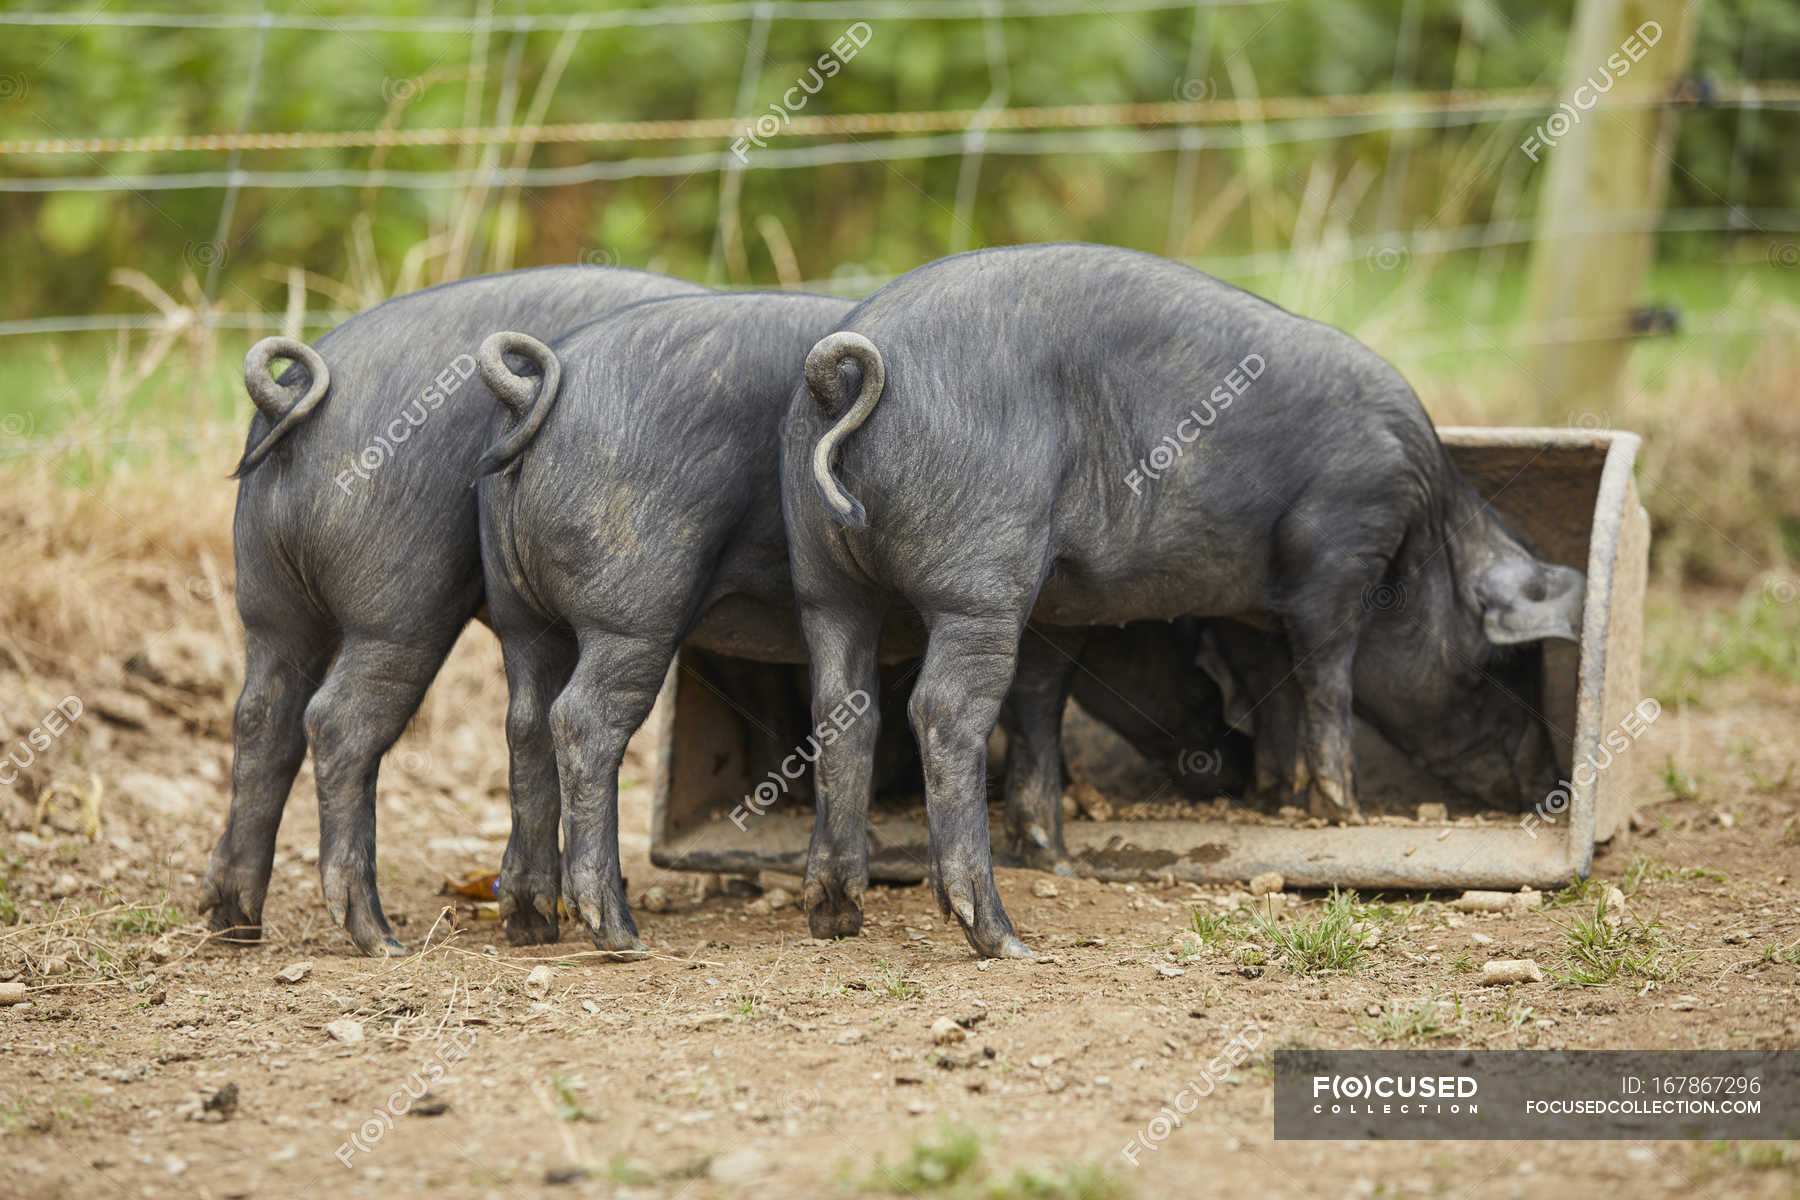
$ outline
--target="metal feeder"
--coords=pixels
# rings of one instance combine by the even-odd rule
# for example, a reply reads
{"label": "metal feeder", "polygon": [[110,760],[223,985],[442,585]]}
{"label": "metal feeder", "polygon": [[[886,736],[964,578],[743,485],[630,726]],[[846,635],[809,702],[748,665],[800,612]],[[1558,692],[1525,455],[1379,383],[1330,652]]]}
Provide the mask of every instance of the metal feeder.
{"label": "metal feeder", "polygon": [[[1632,472],[1640,438],[1625,432],[1581,429],[1445,427],[1439,435],[1466,478],[1542,557],[1587,570],[1588,586],[1580,644],[1550,643],[1544,647],[1544,708],[1567,783],[1567,797],[1522,796],[1518,814],[1477,824],[1372,823],[1353,827],[1300,827],[1221,820],[1202,806],[1205,816],[1163,820],[1065,821],[1065,841],[1080,873],[1101,879],[1230,882],[1277,870],[1291,886],[1392,889],[1557,887],[1588,873],[1595,845],[1624,829],[1632,807],[1624,772],[1569,767],[1610,761],[1600,742],[1609,730],[1636,728],[1649,532]],[[764,687],[751,702],[720,674],[710,678],[698,665],[701,656],[685,654],[674,664],[651,725],[657,750],[651,856],[659,867],[714,872],[803,871],[814,812],[806,799],[757,797],[764,765],[751,766],[753,734],[789,747],[804,737],[773,733]],[[871,878],[900,882],[925,878],[928,844],[921,808],[878,815],[870,828]],[[761,671],[790,690],[804,687],[804,668],[729,661],[731,680]],[[1376,734],[1358,727],[1359,784],[1385,755]],[[1420,776],[1405,783],[1405,806],[1444,799]],[[882,735],[909,738],[902,706],[890,696]],[[998,865],[1011,863],[996,817],[990,836]]]}

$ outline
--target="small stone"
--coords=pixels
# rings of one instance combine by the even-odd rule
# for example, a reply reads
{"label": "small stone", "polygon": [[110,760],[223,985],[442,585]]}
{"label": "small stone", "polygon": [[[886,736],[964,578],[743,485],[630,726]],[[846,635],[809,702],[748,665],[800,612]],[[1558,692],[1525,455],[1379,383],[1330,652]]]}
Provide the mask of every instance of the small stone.
{"label": "small stone", "polygon": [[0,1005],[9,1005],[23,1003],[26,997],[26,985],[22,982],[0,983]]}
{"label": "small stone", "polygon": [[600,1010],[599,1006],[593,999],[583,999],[580,1006],[583,1011],[591,1015],[597,1014]]}
{"label": "small stone", "polygon": [[749,902],[746,906],[746,911],[753,915],[765,916],[773,914],[774,909],[767,897],[760,897]]}
{"label": "small stone", "polygon": [[42,965],[42,973],[46,976],[55,976],[67,974],[70,970],[70,964],[65,957],[58,955],[54,955],[44,958]]}
{"label": "small stone", "polygon": [[1513,960],[1492,960],[1482,965],[1480,982],[1485,985],[1497,985],[1521,983],[1541,983],[1544,979],[1543,971],[1533,959],[1517,959]]}
{"label": "small stone", "polygon": [[906,1106],[906,1111],[911,1115],[922,1115],[928,1111],[929,1107],[923,1099],[917,1098],[910,1099]]}
{"label": "small stone", "polygon": [[552,969],[546,965],[540,965],[533,968],[526,977],[524,988],[528,996],[535,1000],[543,1000],[547,997],[553,977]]}
{"label": "small stone", "polygon": [[1033,1068],[1039,1070],[1045,1070],[1052,1066],[1056,1060],[1056,1056],[1048,1053],[1044,1053],[1029,1057],[1028,1064]]}
{"label": "small stone", "polygon": [[1495,941],[1493,936],[1478,931],[1470,933],[1470,939],[1472,943],[1478,946],[1485,946],[1492,945]]}
{"label": "small stone", "polygon": [[670,910],[670,902],[666,889],[659,885],[652,885],[641,894],[638,906],[644,911],[654,913],[664,913]]}
{"label": "small stone", "polygon": [[1697,1000],[1690,996],[1684,996],[1669,1006],[1672,1011],[1683,1012],[1694,1011],[1697,1007]]}
{"label": "small stone", "polygon": [[1175,978],[1183,976],[1186,973],[1184,969],[1168,965],[1161,965],[1157,969],[1159,975],[1168,978]]}
{"label": "small stone", "polygon": [[713,1181],[728,1184],[740,1183],[763,1172],[768,1164],[767,1156],[760,1150],[753,1147],[746,1148],[713,1158],[707,1168],[708,1175]]}
{"label": "small stone", "polygon": [[946,1016],[937,1018],[930,1027],[930,1034],[934,1044],[947,1045],[962,1043],[968,1035],[966,1031],[951,1018]]}
{"label": "small stone", "polygon": [[1442,823],[1448,820],[1448,814],[1447,805],[1440,803],[1422,803],[1417,806],[1416,815],[1417,820],[1422,823]]}
{"label": "small stone", "polygon": [[1031,888],[1032,895],[1037,898],[1044,899],[1054,898],[1058,896],[1059,892],[1055,883],[1048,879],[1040,879],[1033,882]]}
{"label": "small stone", "polygon": [[1272,893],[1279,893],[1284,890],[1285,880],[1280,872],[1271,871],[1258,874],[1249,881],[1249,891],[1252,896],[1260,896]]}
{"label": "small stone", "polygon": [[1734,828],[1736,821],[1735,815],[1727,812],[1720,812],[1716,814],[1716,818],[1720,826],[1728,830]]}
{"label": "small stone", "polygon": [[51,899],[62,899],[72,895],[80,890],[80,882],[74,874],[65,872],[57,877],[51,887],[49,894]]}
{"label": "small stone", "polygon": [[154,963],[165,963],[174,957],[175,951],[171,943],[164,937],[159,937],[151,945],[148,950],[149,957]]}
{"label": "small stone", "polygon": [[1492,913],[1507,913],[1538,909],[1542,903],[1542,893],[1533,891],[1515,893],[1494,891],[1471,890],[1464,892],[1462,896],[1451,902],[1451,907],[1461,912]]}
{"label": "small stone", "polygon": [[277,972],[274,977],[277,982],[290,985],[297,984],[305,979],[310,973],[314,964],[309,960],[305,960],[293,963]]}
{"label": "small stone", "polygon": [[419,1096],[408,1110],[412,1115],[431,1117],[442,1115],[450,1110],[450,1104],[433,1093],[428,1091]]}
{"label": "small stone", "polygon": [[362,1023],[351,1017],[342,1017],[325,1025],[325,1032],[333,1039],[345,1045],[353,1045],[361,1043],[365,1038]]}
{"label": "small stone", "polygon": [[776,887],[766,892],[762,898],[770,910],[779,910],[793,905],[793,894],[784,888]]}

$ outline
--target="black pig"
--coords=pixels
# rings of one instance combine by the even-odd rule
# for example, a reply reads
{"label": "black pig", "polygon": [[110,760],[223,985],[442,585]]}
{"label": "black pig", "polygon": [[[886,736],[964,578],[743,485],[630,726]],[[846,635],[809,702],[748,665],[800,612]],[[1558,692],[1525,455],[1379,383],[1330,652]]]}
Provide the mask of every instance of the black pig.
{"label": "black pig", "polygon": [[[650,273],[599,267],[552,267],[467,279],[394,298],[341,324],[310,346],[285,338],[264,339],[246,356],[245,384],[258,409],[237,474],[241,478],[234,527],[238,606],[246,629],[245,683],[235,712],[232,799],[228,824],[213,853],[201,902],[213,928],[246,940],[258,937],[279,822],[308,742],[313,749],[321,815],[320,871],[328,909],[366,954],[403,952],[380,908],[375,875],[375,801],[378,761],[404,729],[460,631],[484,603],[473,471],[487,440],[494,402],[474,372],[473,350],[494,328],[522,328],[549,336],[635,300],[707,289]],[[268,371],[275,358],[293,362],[277,382]]]}
{"label": "black pig", "polygon": [[[782,490],[802,628],[812,652],[817,710],[869,685],[873,635],[886,609],[899,602],[918,612],[930,637],[908,712],[924,756],[935,890],[982,956],[1026,956],[994,888],[983,800],[986,741],[1012,679],[1023,626],[1077,626],[1145,619],[1246,616],[1276,624],[1292,653],[1298,751],[1287,786],[1317,813],[1353,820],[1352,665],[1358,651],[1408,683],[1420,706],[1486,689],[1483,673],[1521,642],[1578,635],[1584,575],[1536,560],[1461,478],[1411,389],[1394,368],[1350,337],[1166,259],[1107,247],[1047,244],[973,252],[921,267],[881,289],[813,349],[790,411]],[[821,819],[808,857],[806,895],[815,933],[848,922],[866,882],[867,767],[854,740],[825,748],[818,771]],[[1513,736],[1541,718],[1519,706],[1489,705],[1496,744],[1536,746],[1533,773],[1552,767],[1547,739]],[[1410,621],[1369,620],[1396,593]]]}

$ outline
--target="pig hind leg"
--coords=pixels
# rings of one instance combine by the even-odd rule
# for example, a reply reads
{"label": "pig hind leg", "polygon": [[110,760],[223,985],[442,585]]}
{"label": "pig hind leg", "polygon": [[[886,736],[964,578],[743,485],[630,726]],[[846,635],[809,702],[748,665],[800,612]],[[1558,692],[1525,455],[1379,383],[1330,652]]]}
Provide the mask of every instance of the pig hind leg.
{"label": "pig hind leg", "polygon": [[326,680],[306,709],[306,730],[314,755],[320,810],[320,866],[323,891],[329,911],[366,955],[403,954],[406,950],[394,936],[379,901],[375,868],[377,775],[381,758],[404,731],[455,639],[460,622],[434,641],[402,642],[363,632],[349,632]]}
{"label": "pig hind leg", "polygon": [[[811,656],[814,728],[838,730],[829,745],[820,745],[816,770],[814,826],[805,869],[804,902],[814,938],[855,936],[863,921],[862,902],[868,883],[867,821],[878,734],[879,646],[882,609],[874,597],[858,596],[832,605],[802,604],[799,617]],[[839,723],[846,712],[855,712],[858,692],[868,698],[864,712],[848,723]]]}
{"label": "pig hind leg", "polygon": [[1233,718],[1248,723],[1245,731],[1253,733],[1253,799],[1269,812],[1288,805],[1304,807],[1309,803],[1304,781],[1309,773],[1302,751],[1302,700],[1285,634],[1265,632],[1222,620],[1210,634],[1231,676]]}
{"label": "pig hind leg", "polygon": [[1013,679],[1028,600],[1016,614],[924,613],[929,633],[927,652],[909,703],[909,717],[925,763],[927,813],[935,890],[941,907],[960,922],[973,948],[983,957],[1032,957],[1015,933],[995,887],[989,838],[985,787],[987,742]]}
{"label": "pig hind leg", "polygon": [[618,952],[645,950],[627,904],[618,844],[618,772],[629,740],[649,715],[676,648],[673,639],[637,637],[590,628],[578,629],[579,657],[568,683],[550,707],[550,723],[560,784],[563,831],[563,892],[599,949]]}
{"label": "pig hind leg", "polygon": [[233,715],[232,797],[226,827],[215,847],[203,886],[201,910],[210,914],[209,927],[232,941],[251,942],[261,937],[261,916],[270,880],[278,830],[290,789],[306,753],[305,710],[331,657],[335,642],[329,630],[309,614],[285,611],[277,615],[246,613],[246,678]]}
{"label": "pig hind leg", "polygon": [[1296,788],[1312,814],[1330,820],[1360,823],[1353,778],[1353,665],[1358,635],[1366,619],[1368,589],[1381,580],[1399,533],[1385,539],[1379,529],[1363,530],[1354,542],[1323,532],[1329,522],[1300,520],[1296,515],[1277,533],[1281,576],[1294,581],[1280,607],[1299,694],[1300,736]]}
{"label": "pig hind leg", "polygon": [[1065,774],[1061,742],[1061,724],[1086,630],[1028,628],[1020,641],[1017,672],[1005,707],[1008,736],[1005,788],[1005,825],[1009,850],[1031,867],[1072,875],[1063,841],[1062,808]]}
{"label": "pig hind leg", "polygon": [[510,941],[516,945],[552,943],[557,940],[560,875],[558,836],[560,797],[555,751],[549,720],[550,705],[566,684],[577,655],[576,644],[566,632],[549,626],[530,626],[508,630],[501,639],[510,692],[506,721],[512,830],[503,858],[497,891],[500,915]]}

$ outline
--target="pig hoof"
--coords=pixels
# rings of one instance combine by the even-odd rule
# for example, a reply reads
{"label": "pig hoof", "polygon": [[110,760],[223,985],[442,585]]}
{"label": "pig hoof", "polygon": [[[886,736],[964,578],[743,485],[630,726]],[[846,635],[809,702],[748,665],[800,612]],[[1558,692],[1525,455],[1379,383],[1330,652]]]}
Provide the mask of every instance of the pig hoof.
{"label": "pig hoof", "polygon": [[261,941],[260,907],[260,895],[253,899],[245,888],[225,874],[210,873],[203,885],[198,903],[199,912],[208,915],[208,928],[223,941],[238,944],[248,944]]}
{"label": "pig hoof", "polygon": [[843,897],[835,898],[824,898],[808,912],[809,928],[813,937],[824,940],[858,936],[863,920],[862,910],[855,903]]}
{"label": "pig hoof", "polygon": [[1037,957],[1017,936],[1007,936],[999,947],[998,953],[991,957],[1031,960],[1036,961]]}
{"label": "pig hoof", "polygon": [[1021,836],[1010,839],[1009,849],[1023,867],[1070,876],[1074,874],[1064,847],[1039,827],[1034,825]]}
{"label": "pig hoof", "polygon": [[983,883],[953,881],[947,885],[940,880],[938,891],[940,905],[960,923],[971,946],[980,958],[1032,957],[1031,953],[1016,936],[990,878]]}
{"label": "pig hoof", "polygon": [[641,957],[648,952],[648,947],[640,938],[634,922],[623,904],[613,908],[602,904],[577,905],[576,910],[587,930],[596,949],[616,955]]}
{"label": "pig hoof", "polygon": [[403,957],[409,953],[405,945],[395,938],[384,917],[378,911],[360,907],[352,909],[345,923],[345,928],[361,952],[369,957]]}
{"label": "pig hoof", "polygon": [[499,902],[500,915],[510,943],[514,945],[535,945],[556,943],[559,935],[556,898],[553,894],[522,897],[502,895]]}
{"label": "pig hoof", "polygon": [[809,928],[813,937],[823,940],[858,936],[863,922],[862,902],[865,887],[836,878],[829,878],[816,870],[810,871],[803,893],[803,904],[807,908]]}
{"label": "pig hoof", "polygon": [[647,944],[633,932],[597,929],[590,926],[590,935],[597,949],[612,955],[619,961],[636,961],[647,957],[649,952]]}
{"label": "pig hoof", "polygon": [[208,914],[208,929],[226,943],[242,945],[252,944],[260,941],[262,932],[259,917],[252,917],[236,899],[226,897],[208,888],[200,904],[200,911]]}
{"label": "pig hoof", "polygon": [[1318,779],[1313,781],[1308,791],[1308,810],[1312,816],[1329,821],[1350,825],[1359,825],[1365,823],[1354,798],[1342,784],[1330,779]]}

